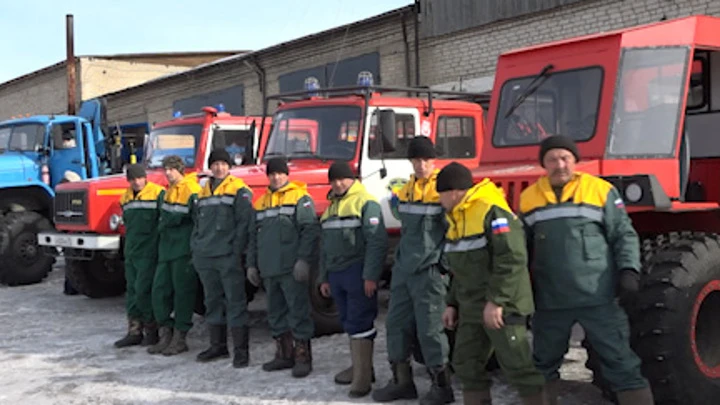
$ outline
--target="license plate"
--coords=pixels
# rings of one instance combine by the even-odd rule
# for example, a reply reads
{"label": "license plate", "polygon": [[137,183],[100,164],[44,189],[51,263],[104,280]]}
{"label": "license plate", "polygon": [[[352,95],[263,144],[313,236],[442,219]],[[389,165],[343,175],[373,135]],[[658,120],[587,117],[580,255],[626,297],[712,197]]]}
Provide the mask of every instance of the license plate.
{"label": "license plate", "polygon": [[55,239],[55,243],[57,246],[66,247],[72,247],[72,239],[71,237],[63,236],[57,236]]}

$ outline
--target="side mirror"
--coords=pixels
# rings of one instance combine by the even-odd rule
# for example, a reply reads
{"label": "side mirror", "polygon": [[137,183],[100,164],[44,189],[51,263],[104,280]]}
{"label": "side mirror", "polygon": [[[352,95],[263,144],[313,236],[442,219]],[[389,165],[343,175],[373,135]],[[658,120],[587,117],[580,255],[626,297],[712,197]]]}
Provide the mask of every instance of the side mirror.
{"label": "side mirror", "polygon": [[380,110],[378,113],[378,121],[383,148],[383,152],[390,152],[395,151],[397,138],[396,135],[396,118],[394,110]]}

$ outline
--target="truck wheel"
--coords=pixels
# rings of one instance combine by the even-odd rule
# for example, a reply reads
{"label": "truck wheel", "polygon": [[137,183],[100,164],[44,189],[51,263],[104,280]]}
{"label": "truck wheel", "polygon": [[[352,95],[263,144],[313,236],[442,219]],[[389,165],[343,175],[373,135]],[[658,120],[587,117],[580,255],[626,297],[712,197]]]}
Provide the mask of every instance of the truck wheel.
{"label": "truck wheel", "polygon": [[43,280],[52,269],[54,259],[42,253],[37,244],[37,233],[41,231],[48,231],[53,229],[49,220],[36,212],[27,211],[25,212],[11,212],[0,219],[0,282],[10,286],[34,284]]}
{"label": "truck wheel", "polygon": [[339,314],[335,305],[332,299],[323,297],[316,283],[319,269],[315,265],[310,273],[310,278],[308,283],[311,307],[311,312],[315,327],[315,337],[344,332],[339,319]]}
{"label": "truck wheel", "polygon": [[99,255],[90,260],[83,260],[65,259],[65,266],[66,276],[78,292],[91,298],[101,298],[118,296],[124,293],[126,285],[124,273],[123,261],[116,259],[110,259]]}
{"label": "truck wheel", "polygon": [[664,404],[685,404],[689,405],[714,403],[720,395],[720,350],[717,344],[720,339],[720,324],[717,320],[717,314],[720,310],[720,237],[714,234],[694,233],[685,233],[667,238],[653,246],[654,253],[645,256],[647,260],[643,266],[641,290],[632,303],[626,306],[631,321],[631,345],[643,361],[643,374],[650,381],[656,402]]}

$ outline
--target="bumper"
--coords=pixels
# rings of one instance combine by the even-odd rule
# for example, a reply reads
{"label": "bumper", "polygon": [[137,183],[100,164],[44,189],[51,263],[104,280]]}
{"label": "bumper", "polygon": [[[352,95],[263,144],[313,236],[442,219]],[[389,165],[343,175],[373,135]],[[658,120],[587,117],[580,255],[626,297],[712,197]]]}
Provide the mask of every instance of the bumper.
{"label": "bumper", "polygon": [[116,251],[120,249],[121,244],[119,235],[76,234],[70,234],[54,232],[40,232],[38,235],[38,245],[42,247],[80,250],[107,251]]}

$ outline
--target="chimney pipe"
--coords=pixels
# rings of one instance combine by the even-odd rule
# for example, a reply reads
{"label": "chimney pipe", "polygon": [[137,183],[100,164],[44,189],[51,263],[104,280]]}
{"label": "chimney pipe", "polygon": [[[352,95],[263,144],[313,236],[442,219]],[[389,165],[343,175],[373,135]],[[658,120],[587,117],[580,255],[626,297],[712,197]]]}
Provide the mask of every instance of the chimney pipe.
{"label": "chimney pipe", "polygon": [[66,49],[67,53],[66,58],[67,80],[67,115],[76,115],[76,91],[77,87],[76,80],[76,62],[74,50],[74,29],[73,14],[66,14]]}

